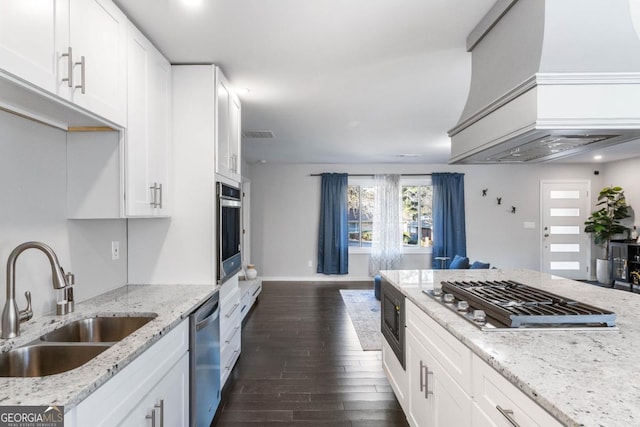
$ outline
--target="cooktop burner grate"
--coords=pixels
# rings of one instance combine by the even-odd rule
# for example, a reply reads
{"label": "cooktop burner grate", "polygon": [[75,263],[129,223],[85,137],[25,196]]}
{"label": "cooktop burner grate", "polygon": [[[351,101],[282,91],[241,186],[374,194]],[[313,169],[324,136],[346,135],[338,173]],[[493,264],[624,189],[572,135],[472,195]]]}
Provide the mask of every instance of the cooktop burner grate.
{"label": "cooktop burner grate", "polygon": [[486,317],[503,327],[515,328],[532,326],[548,327],[569,325],[586,326],[615,326],[616,314],[605,310],[510,280],[498,281],[441,281],[443,294],[451,294],[459,301],[466,301],[473,310],[484,310]]}

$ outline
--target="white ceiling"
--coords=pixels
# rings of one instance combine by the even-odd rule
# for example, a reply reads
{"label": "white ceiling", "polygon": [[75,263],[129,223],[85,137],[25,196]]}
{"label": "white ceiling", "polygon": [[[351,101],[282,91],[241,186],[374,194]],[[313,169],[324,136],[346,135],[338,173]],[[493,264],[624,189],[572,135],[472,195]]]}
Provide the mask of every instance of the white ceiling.
{"label": "white ceiling", "polygon": [[[471,56],[465,49],[466,37],[493,4],[493,0],[203,0],[199,7],[185,7],[182,0],[116,0],[117,4],[166,56],[171,63],[213,63],[220,66],[232,85],[238,88],[251,88],[248,94],[242,96],[242,130],[272,130],[275,139],[243,139],[243,156],[248,162],[289,163],[447,163],[450,153],[450,143],[447,133],[457,122],[466,100],[470,80]],[[402,157],[403,153],[420,157]]]}

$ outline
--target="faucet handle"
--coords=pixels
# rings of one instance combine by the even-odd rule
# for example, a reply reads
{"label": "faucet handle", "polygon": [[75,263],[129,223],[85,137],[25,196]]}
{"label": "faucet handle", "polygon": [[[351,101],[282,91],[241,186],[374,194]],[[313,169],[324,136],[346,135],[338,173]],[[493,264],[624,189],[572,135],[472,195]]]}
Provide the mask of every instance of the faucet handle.
{"label": "faucet handle", "polygon": [[74,274],[70,272],[66,272],[65,277],[67,286],[73,286],[75,283],[75,276]]}
{"label": "faucet handle", "polygon": [[26,309],[22,310],[19,311],[19,318],[20,322],[28,321],[29,320],[33,317],[32,304],[31,295],[30,291],[26,291],[25,296],[27,301],[27,305]]}

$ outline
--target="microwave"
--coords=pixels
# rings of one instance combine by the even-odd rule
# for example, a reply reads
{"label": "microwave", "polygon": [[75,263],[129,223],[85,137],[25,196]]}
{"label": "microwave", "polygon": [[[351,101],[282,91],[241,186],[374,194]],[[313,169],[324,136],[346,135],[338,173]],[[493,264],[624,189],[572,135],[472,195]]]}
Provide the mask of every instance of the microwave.
{"label": "microwave", "polygon": [[222,284],[236,273],[242,269],[241,244],[242,233],[241,218],[241,190],[218,181],[216,190],[217,196],[218,215],[217,220],[217,278],[218,284]]}

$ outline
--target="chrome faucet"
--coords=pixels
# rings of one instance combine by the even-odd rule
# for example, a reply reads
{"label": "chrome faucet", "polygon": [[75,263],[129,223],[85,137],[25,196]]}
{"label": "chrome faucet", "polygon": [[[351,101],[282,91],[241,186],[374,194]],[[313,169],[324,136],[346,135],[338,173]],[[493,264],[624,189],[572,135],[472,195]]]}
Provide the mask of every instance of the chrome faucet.
{"label": "chrome faucet", "polygon": [[40,242],[26,242],[17,246],[10,254],[7,263],[6,300],[2,315],[1,321],[2,331],[0,337],[1,339],[14,338],[20,334],[19,324],[23,321],[29,320],[33,314],[31,308],[31,296],[29,292],[24,293],[27,299],[27,309],[19,311],[15,299],[15,266],[18,256],[24,251],[28,249],[39,249],[47,256],[51,265],[52,273],[52,283],[54,289],[64,289],[67,285],[67,279],[55,253],[48,245]]}

